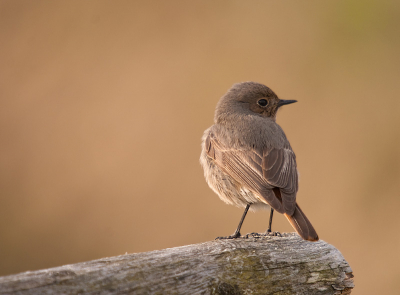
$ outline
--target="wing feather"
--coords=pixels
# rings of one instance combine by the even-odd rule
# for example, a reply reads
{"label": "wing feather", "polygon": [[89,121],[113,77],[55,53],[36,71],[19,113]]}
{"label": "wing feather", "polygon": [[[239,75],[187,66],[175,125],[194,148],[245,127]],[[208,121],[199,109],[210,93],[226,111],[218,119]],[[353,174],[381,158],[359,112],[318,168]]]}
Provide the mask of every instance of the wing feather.
{"label": "wing feather", "polygon": [[[223,145],[211,130],[205,142],[206,151],[209,157],[213,158],[219,167],[244,186],[265,199],[268,204],[277,211],[281,213],[293,214],[296,206],[296,196],[298,185],[298,180],[295,156],[289,145],[285,148],[277,149],[278,148],[264,149],[262,152],[255,149],[234,149]],[[281,201],[272,191],[273,188],[279,188],[281,192]]]}

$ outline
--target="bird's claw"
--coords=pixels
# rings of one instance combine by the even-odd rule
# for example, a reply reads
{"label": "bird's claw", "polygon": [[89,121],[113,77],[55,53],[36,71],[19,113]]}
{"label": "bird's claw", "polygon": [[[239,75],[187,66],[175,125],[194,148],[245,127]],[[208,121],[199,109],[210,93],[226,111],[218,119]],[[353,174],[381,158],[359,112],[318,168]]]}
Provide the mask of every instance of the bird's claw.
{"label": "bird's claw", "polygon": [[277,232],[268,232],[268,231],[264,233],[255,233],[255,232],[247,234],[243,237],[246,239],[251,238],[260,238],[268,236],[275,236],[282,237],[281,233]]}
{"label": "bird's claw", "polygon": [[235,239],[241,237],[241,236],[240,232],[235,232],[235,233],[229,236],[223,237],[219,237],[215,238],[215,240],[219,240],[230,239]]}
{"label": "bird's claw", "polygon": [[280,232],[274,232],[268,231],[264,234],[267,236],[275,236],[282,237],[282,236]]}

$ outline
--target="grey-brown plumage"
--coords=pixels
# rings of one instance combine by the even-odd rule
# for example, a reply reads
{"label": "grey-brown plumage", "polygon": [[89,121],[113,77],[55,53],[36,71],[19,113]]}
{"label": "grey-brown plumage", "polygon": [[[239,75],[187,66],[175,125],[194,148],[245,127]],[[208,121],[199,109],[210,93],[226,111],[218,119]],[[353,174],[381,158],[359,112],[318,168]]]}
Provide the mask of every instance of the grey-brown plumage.
{"label": "grey-brown plumage", "polygon": [[247,207],[238,228],[234,235],[227,237],[232,238],[240,236],[240,227],[248,210],[271,208],[285,215],[293,227],[303,239],[311,241],[318,241],[318,236],[311,224],[296,202],[296,196],[298,189],[298,176],[295,155],[284,132],[276,122],[276,115],[279,107],[296,101],[280,100],[274,92],[266,86],[255,82],[245,82],[234,85],[220,100],[217,105],[213,125],[205,131],[202,140],[202,150],[200,160],[208,184],[219,196],[226,203],[240,207]]}

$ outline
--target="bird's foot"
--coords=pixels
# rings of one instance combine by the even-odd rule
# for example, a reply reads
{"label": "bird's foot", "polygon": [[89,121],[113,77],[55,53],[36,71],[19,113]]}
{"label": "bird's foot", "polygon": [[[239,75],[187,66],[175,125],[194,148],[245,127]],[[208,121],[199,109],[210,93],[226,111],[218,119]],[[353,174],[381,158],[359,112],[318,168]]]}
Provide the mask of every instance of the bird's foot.
{"label": "bird's foot", "polygon": [[260,238],[270,236],[277,236],[282,237],[282,235],[278,232],[270,232],[268,231],[264,233],[255,233],[255,232],[247,234],[243,237],[246,239],[251,238]]}
{"label": "bird's foot", "polygon": [[259,238],[263,236],[263,234],[258,233],[254,232],[252,233],[247,234],[243,237],[247,239],[250,238]]}
{"label": "bird's foot", "polygon": [[277,232],[273,232],[269,230],[267,230],[264,235],[267,236],[277,236],[282,237],[281,233]]}
{"label": "bird's foot", "polygon": [[241,236],[240,232],[235,232],[235,233],[229,236],[223,237],[218,237],[214,239],[216,240],[231,239],[235,239],[241,237]]}

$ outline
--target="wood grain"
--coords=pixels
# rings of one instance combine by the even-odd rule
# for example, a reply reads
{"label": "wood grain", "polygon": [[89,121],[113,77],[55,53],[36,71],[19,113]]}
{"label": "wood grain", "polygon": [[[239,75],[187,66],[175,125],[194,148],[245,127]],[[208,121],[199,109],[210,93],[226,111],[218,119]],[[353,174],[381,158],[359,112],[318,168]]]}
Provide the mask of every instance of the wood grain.
{"label": "wood grain", "polygon": [[0,277],[0,294],[166,294],[350,294],[354,286],[352,270],[339,251],[331,245],[321,240],[313,243],[302,240],[297,234],[289,233],[278,237],[252,237],[230,240],[214,241],[156,251],[118,256],[42,270]]}

